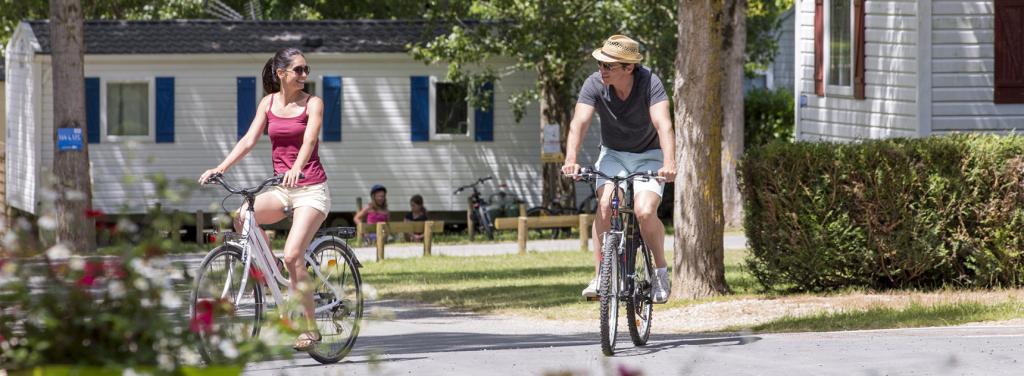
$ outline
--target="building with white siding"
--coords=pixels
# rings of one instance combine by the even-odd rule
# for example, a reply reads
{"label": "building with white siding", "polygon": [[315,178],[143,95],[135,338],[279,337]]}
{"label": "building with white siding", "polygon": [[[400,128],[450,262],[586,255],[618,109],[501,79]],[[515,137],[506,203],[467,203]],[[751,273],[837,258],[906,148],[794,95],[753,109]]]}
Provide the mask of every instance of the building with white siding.
{"label": "building with white siding", "polygon": [[1024,131],[1024,0],[953,1],[946,0],[796,0],[795,60],[796,134],[798,139],[839,141],[899,137],[923,137],[954,132],[978,132],[1007,133]]}
{"label": "building with white siding", "polygon": [[[334,213],[356,212],[356,197],[366,198],[372,184],[385,184],[393,211],[408,211],[408,198],[420,193],[430,211],[465,211],[466,197],[451,195],[458,186],[490,174],[530,205],[539,204],[541,188],[540,137],[537,105],[529,107],[522,122],[515,122],[508,100],[510,94],[535,85],[531,72],[509,72],[495,85],[491,111],[470,108],[463,102],[444,103],[437,91],[460,90],[443,81],[448,66],[419,63],[405,52],[407,44],[424,37],[425,24],[418,21],[238,21],[180,20],[172,21],[88,21],[85,25],[85,65],[88,138],[95,207],[106,212],[142,213],[157,204],[185,211],[210,210],[225,194],[216,187],[197,190],[181,204],[160,203],[150,177],[161,173],[169,179],[195,180],[205,170],[221,162],[248,127],[262,94],[260,72],[265,62],[280,48],[296,47],[304,51],[311,69],[309,90],[325,99],[324,127],[319,150],[327,172]],[[41,204],[40,188],[51,168],[53,156],[52,91],[48,21],[21,22],[6,49],[8,140],[5,150],[9,163],[6,195],[11,207],[34,214]],[[269,139],[264,138],[256,149],[227,174],[232,181],[251,185],[272,174]],[[596,158],[596,129],[588,138],[584,159]],[[438,108],[457,108],[455,121],[446,123]],[[494,61],[506,67],[512,61]]]}

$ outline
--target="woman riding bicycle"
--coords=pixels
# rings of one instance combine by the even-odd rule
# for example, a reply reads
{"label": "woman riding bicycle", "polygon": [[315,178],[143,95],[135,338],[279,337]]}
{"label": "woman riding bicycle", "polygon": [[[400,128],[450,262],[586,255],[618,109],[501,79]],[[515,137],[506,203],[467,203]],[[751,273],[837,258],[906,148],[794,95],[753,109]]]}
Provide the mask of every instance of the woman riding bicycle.
{"label": "woman riding bicycle", "polygon": [[[310,70],[302,52],[294,47],[279,50],[265,65],[262,72],[263,87],[268,94],[261,100],[254,118],[246,134],[218,166],[203,173],[198,181],[204,185],[212,175],[225,172],[250,152],[256,146],[266,126],[272,145],[272,158],[275,174],[283,176],[282,184],[256,197],[254,206],[256,222],[261,225],[275,223],[287,217],[287,212],[292,211],[292,224],[284,247],[285,261],[293,288],[302,289],[301,296],[306,325],[293,346],[298,351],[308,351],[322,339],[315,325],[314,304],[303,253],[326,217],[331,205],[326,175],[318,154],[318,139],[322,124],[323,100],[302,91]],[[234,224],[236,230],[240,229],[242,219],[236,216]]]}
{"label": "woman riding bicycle", "polygon": [[[567,139],[567,151],[562,173],[575,176],[581,170],[576,158],[583,138],[595,112],[600,116],[602,145],[596,169],[610,176],[625,176],[633,172],[649,170],[655,171],[667,182],[672,182],[676,174],[673,130],[669,110],[668,98],[660,79],[648,69],[639,65],[642,58],[637,41],[621,35],[614,35],[606,40],[603,46],[591,54],[597,61],[598,71],[588,77],[581,88]],[[665,228],[656,213],[665,185],[655,180],[635,184],[635,213],[640,225],[641,236],[654,255],[656,267],[653,295],[654,303],[666,303],[670,291],[664,249]],[[597,182],[598,211],[593,226],[593,237],[595,245],[595,276],[601,249],[602,234],[610,229],[611,182],[599,178]],[[585,297],[597,296],[598,281],[596,276],[582,292]]]}

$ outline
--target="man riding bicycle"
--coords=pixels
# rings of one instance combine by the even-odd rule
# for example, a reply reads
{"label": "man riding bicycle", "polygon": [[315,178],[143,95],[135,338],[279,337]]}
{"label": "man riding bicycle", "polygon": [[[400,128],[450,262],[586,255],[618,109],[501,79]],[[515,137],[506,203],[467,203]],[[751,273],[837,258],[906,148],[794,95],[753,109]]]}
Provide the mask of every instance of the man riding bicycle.
{"label": "man riding bicycle", "polygon": [[[674,135],[669,110],[668,98],[660,79],[647,68],[638,64],[642,59],[637,42],[625,36],[613,35],[591,54],[597,60],[598,71],[588,77],[581,88],[570,125],[567,143],[567,153],[562,172],[567,175],[578,175],[580,167],[576,159],[583,138],[596,111],[600,118],[601,130],[601,148],[596,168],[608,176],[624,176],[637,171],[656,171],[663,181],[634,182],[634,208],[643,239],[653,253],[656,267],[652,295],[653,303],[667,303],[670,288],[664,251],[665,228],[656,213],[661,200],[665,182],[673,181],[676,174]],[[613,183],[603,178],[596,181],[599,204],[592,231],[595,248],[595,276],[583,291],[585,297],[597,297],[598,280],[596,276],[602,247],[602,235],[610,229],[610,204],[612,189],[604,189]]]}

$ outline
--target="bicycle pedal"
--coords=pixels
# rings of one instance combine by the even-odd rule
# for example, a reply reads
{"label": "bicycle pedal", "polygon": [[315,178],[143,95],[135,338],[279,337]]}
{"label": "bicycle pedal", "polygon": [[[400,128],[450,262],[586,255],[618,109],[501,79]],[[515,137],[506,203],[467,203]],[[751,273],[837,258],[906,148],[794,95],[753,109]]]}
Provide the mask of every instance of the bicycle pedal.
{"label": "bicycle pedal", "polygon": [[600,301],[600,297],[599,296],[595,296],[589,297],[585,297],[585,300],[591,302],[598,302]]}

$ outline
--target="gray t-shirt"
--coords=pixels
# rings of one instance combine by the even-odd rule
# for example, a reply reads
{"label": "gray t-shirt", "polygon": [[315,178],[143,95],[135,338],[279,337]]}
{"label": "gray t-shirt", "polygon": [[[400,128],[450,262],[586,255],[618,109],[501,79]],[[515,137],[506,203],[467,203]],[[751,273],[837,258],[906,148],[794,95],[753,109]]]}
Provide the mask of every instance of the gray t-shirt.
{"label": "gray t-shirt", "polygon": [[650,118],[650,107],[668,99],[661,80],[647,68],[638,65],[634,72],[633,88],[624,102],[615,94],[613,87],[604,85],[599,71],[588,77],[582,86],[578,98],[578,103],[594,106],[600,118],[602,145],[613,150],[636,153],[660,148],[659,138]]}

